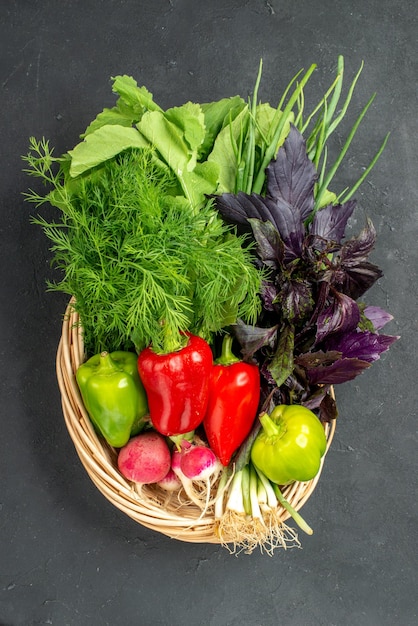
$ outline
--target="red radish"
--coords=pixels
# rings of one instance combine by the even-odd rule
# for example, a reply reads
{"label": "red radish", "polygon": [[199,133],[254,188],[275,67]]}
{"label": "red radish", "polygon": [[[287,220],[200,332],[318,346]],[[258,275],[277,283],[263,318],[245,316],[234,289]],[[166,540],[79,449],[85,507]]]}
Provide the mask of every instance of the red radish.
{"label": "red radish", "polygon": [[174,448],[171,459],[171,468],[177,477],[190,500],[200,507],[201,503],[198,493],[195,491],[192,480],[185,476],[181,468],[182,452]]}
{"label": "red radish", "polygon": [[178,477],[182,482],[185,477],[181,469],[181,466],[182,452],[176,449],[174,449],[172,453],[171,460],[171,468],[177,477]]}
{"label": "red radish", "polygon": [[163,489],[170,492],[177,491],[181,488],[181,482],[171,467],[166,476],[162,480],[158,481],[158,485]]}
{"label": "red radish", "polygon": [[164,478],[170,470],[171,458],[170,450],[163,436],[154,431],[148,431],[131,438],[125,446],[121,448],[118,458],[118,467],[123,476],[129,480],[141,484],[146,484],[158,482]]}
{"label": "red radish", "polygon": [[212,450],[205,446],[195,446],[191,445],[184,447],[181,454],[180,467],[184,475],[191,480],[205,480],[219,470],[219,462],[216,456]]}
{"label": "red radish", "polygon": [[[175,449],[172,454],[171,466],[173,471],[181,482],[182,486],[190,501],[202,509],[202,516],[206,510],[209,504],[211,479],[216,478],[221,466],[213,452],[205,446],[195,445],[183,440],[181,443],[181,450]],[[206,491],[201,489],[201,485],[205,485]],[[186,460],[190,454],[191,454],[190,460]]]}

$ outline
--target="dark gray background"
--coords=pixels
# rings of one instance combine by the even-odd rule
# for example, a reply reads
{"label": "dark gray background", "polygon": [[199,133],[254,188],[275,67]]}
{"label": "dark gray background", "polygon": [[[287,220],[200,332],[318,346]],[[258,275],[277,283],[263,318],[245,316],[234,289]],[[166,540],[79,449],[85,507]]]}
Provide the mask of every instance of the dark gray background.
{"label": "dark gray background", "polygon": [[[299,0],[234,0],[62,1],[2,0],[0,21],[1,141],[0,194],[1,352],[0,624],[10,626],[34,624],[174,626],[187,622],[194,626],[345,626],[411,626],[417,623],[416,378],[417,324],[417,172],[418,5],[415,0]],[[379,234],[373,259],[386,274],[369,293],[366,301],[389,309],[396,318],[386,330],[403,338],[367,372],[337,390],[340,413],[336,436],[317,490],[302,511],[315,530],[313,537],[301,536],[303,549],[276,553],[273,558],[257,553],[235,557],[219,546],[186,544],[166,538],[137,525],[114,508],[93,486],[79,462],[63,421],[54,368],[65,296],[45,293],[45,277],[51,277],[49,246],[41,231],[28,221],[33,208],[23,203],[21,194],[31,182],[22,173],[21,155],[27,152],[29,135],[48,136],[58,155],[76,144],[79,134],[103,107],[114,105],[109,78],[126,72],[150,89],[164,108],[191,100],[202,102],[236,94],[246,97],[254,83],[260,56],[265,61],[260,97],[274,104],[295,72],[315,61],[319,66],[307,89],[312,104],[322,95],[334,76],[338,53],[346,57],[347,84],[364,59],[364,70],[348,117],[351,122],[374,90],[378,93],[344,166],[338,184],[351,183],[375,152],[388,129],[392,132],[386,151],[357,196],[359,207],[352,225],[355,233],[369,215]]]}

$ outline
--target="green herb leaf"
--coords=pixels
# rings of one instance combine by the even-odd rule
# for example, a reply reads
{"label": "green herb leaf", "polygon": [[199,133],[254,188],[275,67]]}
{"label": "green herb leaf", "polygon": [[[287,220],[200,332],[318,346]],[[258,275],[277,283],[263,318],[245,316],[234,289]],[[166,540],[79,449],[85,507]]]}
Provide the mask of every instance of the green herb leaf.
{"label": "green herb leaf", "polygon": [[216,188],[218,171],[212,166],[202,166],[196,171],[198,152],[205,136],[204,117],[199,105],[189,103],[182,107],[171,109],[165,114],[158,111],[146,112],[137,127],[147,144],[153,146],[164,161],[171,168],[178,179],[184,194],[191,206],[196,210],[204,202],[205,194],[213,193]]}
{"label": "green herb leaf", "polygon": [[127,149],[132,148],[148,147],[148,144],[134,128],[129,128],[119,125],[107,125],[99,128],[92,133],[87,135],[84,140],[68,152],[71,157],[70,176],[76,177],[81,175],[92,168],[102,164]]}
{"label": "green herb leaf", "polygon": [[280,387],[293,372],[294,334],[294,327],[290,324],[284,324],[279,334],[278,345],[274,356],[268,366],[268,370],[274,380],[277,387]]}
{"label": "green herb leaf", "polygon": [[206,135],[200,151],[200,160],[206,159],[213,147],[215,139],[222,129],[236,118],[236,117],[246,106],[245,101],[239,96],[235,96],[230,98],[224,98],[218,101],[202,104],[201,108],[204,114],[204,121],[206,129]]}
{"label": "green herb leaf", "polygon": [[240,164],[241,156],[238,145],[242,136],[246,131],[250,115],[247,105],[226,127],[221,130],[216,139],[212,151],[208,157],[208,161],[217,163],[220,169],[219,184],[216,193],[220,194],[225,193],[235,193],[237,175]]}
{"label": "green herb leaf", "polygon": [[104,126],[111,125],[116,125],[130,127],[139,120],[142,115],[142,111],[140,115],[139,115],[121,101],[116,106],[110,109],[106,108],[90,123],[85,132],[81,137],[83,138]]}
{"label": "green herb leaf", "polygon": [[127,105],[134,111],[138,112],[139,109],[161,111],[162,109],[154,102],[152,93],[147,90],[145,86],[138,87],[137,83],[131,76],[124,75],[114,77],[112,90],[119,95],[123,102]]}
{"label": "green herb leaf", "polygon": [[[188,102],[180,107],[174,107],[169,109],[164,113],[164,117],[170,122],[180,129],[182,137],[188,146],[190,153],[197,161],[197,155],[205,137],[206,131],[204,120],[204,115],[200,105]],[[153,144],[158,148],[157,144]]]}

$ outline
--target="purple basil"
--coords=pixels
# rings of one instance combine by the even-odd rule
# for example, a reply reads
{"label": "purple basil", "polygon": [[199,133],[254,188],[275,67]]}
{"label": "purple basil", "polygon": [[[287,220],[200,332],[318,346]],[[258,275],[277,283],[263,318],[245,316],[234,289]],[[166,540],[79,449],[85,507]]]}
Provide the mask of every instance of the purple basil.
{"label": "purple basil", "polygon": [[369,255],[374,247],[376,239],[376,232],[371,221],[367,219],[367,224],[357,237],[350,239],[342,245],[340,253],[340,271],[336,283],[341,289],[345,293],[356,299],[362,296],[383,274],[379,268],[367,260]]}
{"label": "purple basil", "polygon": [[307,155],[304,138],[295,126],[291,126],[288,137],[266,169],[266,195],[240,193],[215,196],[215,206],[225,220],[253,236],[256,266],[267,271],[260,293],[262,309],[257,326],[248,326],[240,322],[233,328],[245,357],[258,359],[264,383],[272,392],[279,387],[282,398],[314,407],[323,420],[333,419],[337,411],[327,386],[342,383],[353,379],[362,372],[399,338],[377,333],[393,317],[378,307],[360,305],[356,302],[382,275],[381,270],[368,260],[376,240],[376,232],[370,219],[357,236],[345,240],[345,230],[356,205],[355,199],[341,204],[329,205],[315,211],[315,187],[317,172]]}
{"label": "purple basil", "polygon": [[278,311],[278,307],[274,305],[277,300],[279,293],[278,289],[276,285],[272,283],[267,281],[263,281],[261,288],[261,297],[263,304],[263,308],[267,311]]}
{"label": "purple basil", "polygon": [[314,303],[312,291],[312,287],[309,280],[295,277],[287,280],[282,283],[281,289],[278,295],[279,302],[282,309],[283,316],[290,321],[295,322],[305,319],[307,315],[312,311]]}
{"label": "purple basil", "polygon": [[269,221],[263,221],[259,219],[249,218],[248,221],[250,223],[254,237],[257,243],[257,253],[262,262],[269,267],[277,268],[282,267],[284,259],[284,254],[285,250],[283,241],[279,233],[273,224]]}
{"label": "purple basil", "polygon": [[340,384],[352,380],[370,366],[369,362],[355,358],[342,358],[328,366],[320,366],[313,368],[307,369],[307,376],[310,384],[315,385],[329,384],[331,385]]}
{"label": "purple basil", "polygon": [[215,204],[217,209],[227,223],[235,224],[243,226],[246,230],[250,230],[248,219],[255,218],[265,221],[269,221],[275,225],[275,220],[274,215],[276,208],[274,201],[262,197],[256,194],[247,195],[243,192],[239,192],[238,194],[226,193],[219,196],[215,197]]}
{"label": "purple basil", "polygon": [[279,206],[288,206],[303,222],[309,217],[314,207],[314,185],[317,179],[317,174],[314,166],[306,154],[306,145],[303,137],[292,124],[290,130],[282,149],[278,153],[277,158],[270,163],[266,170],[267,186],[267,195],[275,199]]}
{"label": "purple basil", "polygon": [[340,293],[336,293],[330,305],[323,309],[317,320],[316,344],[320,343],[328,336],[334,333],[342,334],[350,331],[356,328],[360,320],[360,311],[356,302],[350,297]]}
{"label": "purple basil", "polygon": [[367,306],[364,310],[364,314],[372,323],[375,330],[377,331],[384,327],[387,323],[393,320],[393,316],[389,313],[379,307],[375,306]]}
{"label": "purple basil", "polygon": [[277,335],[278,326],[263,328],[246,324],[239,319],[238,321],[232,328],[234,334],[241,346],[241,350],[244,360],[250,360],[256,352],[267,346],[273,347],[278,336]]}
{"label": "purple basil", "polygon": [[329,205],[318,211],[316,213],[312,222],[310,233],[326,240],[334,241],[340,243],[344,236],[347,223],[353,212],[356,205],[356,201],[352,200],[340,205]]}
{"label": "purple basil", "polygon": [[339,351],[344,358],[353,358],[360,359],[369,363],[379,359],[381,354],[385,351],[389,349],[394,342],[400,338],[397,336],[381,335],[368,331],[363,331],[353,330],[353,331],[333,337],[329,337],[326,342],[327,349]]}

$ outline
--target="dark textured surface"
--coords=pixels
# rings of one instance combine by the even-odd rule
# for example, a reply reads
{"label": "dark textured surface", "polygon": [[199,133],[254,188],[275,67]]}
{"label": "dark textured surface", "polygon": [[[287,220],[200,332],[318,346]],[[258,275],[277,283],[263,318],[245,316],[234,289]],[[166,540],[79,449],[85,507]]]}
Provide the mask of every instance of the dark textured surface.
{"label": "dark textured surface", "polygon": [[[0,624],[10,626],[37,624],[174,626],[186,622],[196,626],[345,626],[411,626],[417,623],[416,382],[417,320],[417,172],[418,6],[414,0],[281,1],[197,0],[42,1],[4,0],[1,4],[0,31],[1,130],[0,211],[1,297]],[[89,121],[104,107],[114,104],[108,78],[127,72],[149,88],[162,106],[178,105],[188,99],[201,102],[235,94],[246,96],[253,84],[260,56],[265,60],[261,98],[274,104],[295,71],[316,61],[318,69],[307,92],[314,103],[332,81],[338,54],[344,54],[350,78],[364,59],[364,71],[353,100],[351,122],[373,91],[379,92],[349,155],[340,180],[350,183],[375,152],[387,130],[392,132],[386,152],[357,195],[359,206],[352,228],[357,232],[368,214],[377,228],[378,242],[373,258],[386,274],[368,294],[368,302],[390,309],[395,318],[387,331],[403,337],[381,360],[357,380],[338,389],[340,415],[336,436],[317,490],[304,509],[304,515],[316,530],[312,537],[302,537],[303,549],[276,553],[272,558],[259,554],[232,556],[222,547],[180,543],[144,529],[112,507],[95,488],[81,466],[64,425],[53,365],[66,297],[45,293],[45,277],[50,276],[48,244],[40,230],[29,223],[30,206],[23,204],[21,193],[30,184],[20,170],[30,135],[49,137],[58,154],[73,146]]]}

